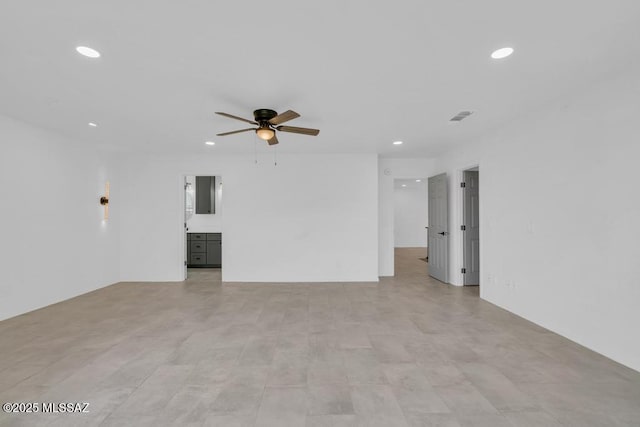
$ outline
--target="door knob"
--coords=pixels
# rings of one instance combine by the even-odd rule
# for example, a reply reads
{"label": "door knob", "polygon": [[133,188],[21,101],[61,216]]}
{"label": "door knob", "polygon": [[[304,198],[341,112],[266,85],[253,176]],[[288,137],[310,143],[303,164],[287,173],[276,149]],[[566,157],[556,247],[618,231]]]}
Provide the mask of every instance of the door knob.
{"label": "door knob", "polygon": [[443,236],[445,236],[449,233],[442,231],[444,232],[437,233]]}

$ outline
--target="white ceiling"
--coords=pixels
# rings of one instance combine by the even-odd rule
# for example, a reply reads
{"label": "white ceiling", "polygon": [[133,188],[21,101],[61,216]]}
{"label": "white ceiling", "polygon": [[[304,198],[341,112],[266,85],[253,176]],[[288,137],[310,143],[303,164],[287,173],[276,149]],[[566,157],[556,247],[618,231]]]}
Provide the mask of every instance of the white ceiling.
{"label": "white ceiling", "polygon": [[[218,2],[207,0],[164,1],[34,0],[3,0],[0,5],[0,112],[68,135],[90,144],[129,150],[230,153],[253,152],[256,137],[251,133],[215,138],[216,133],[243,128],[246,124],[214,115],[215,110],[251,118],[254,108],[294,109],[303,116],[287,124],[321,128],[320,137],[280,134],[280,152],[377,152],[384,156],[435,155],[511,120],[622,68],[640,59],[640,2],[636,0],[441,1],[401,0],[392,2],[353,0],[306,2],[290,0]],[[495,48],[512,45],[517,51],[509,58],[498,62],[488,57]],[[102,57],[93,61],[75,53],[76,45],[86,45],[101,51]],[[476,112],[460,124],[448,124],[448,119],[463,109]],[[216,140],[216,147],[204,147],[204,140]],[[403,146],[390,145],[393,140],[404,140]],[[90,120],[99,124],[96,129],[86,126]],[[259,150],[270,149],[260,141]]]}

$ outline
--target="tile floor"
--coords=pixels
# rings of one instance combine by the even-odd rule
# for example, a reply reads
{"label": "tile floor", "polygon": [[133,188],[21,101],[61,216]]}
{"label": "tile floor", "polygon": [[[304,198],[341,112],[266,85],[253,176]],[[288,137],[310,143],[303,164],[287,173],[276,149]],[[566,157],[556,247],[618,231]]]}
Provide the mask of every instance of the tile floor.
{"label": "tile floor", "polygon": [[186,283],[121,283],[0,323],[0,402],[90,402],[90,414],[0,414],[1,426],[165,426],[529,426],[640,426],[640,374],[479,299],[477,288],[455,288],[427,278],[421,250],[397,250],[397,276],[377,283],[273,284],[221,284],[219,271],[195,270]]}

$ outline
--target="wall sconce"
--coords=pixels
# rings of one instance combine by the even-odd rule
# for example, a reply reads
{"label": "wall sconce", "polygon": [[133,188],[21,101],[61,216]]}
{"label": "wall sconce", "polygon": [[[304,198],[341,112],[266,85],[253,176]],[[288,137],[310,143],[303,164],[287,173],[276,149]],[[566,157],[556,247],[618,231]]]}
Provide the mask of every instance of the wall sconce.
{"label": "wall sconce", "polygon": [[106,182],[105,187],[105,195],[100,198],[100,204],[105,207],[104,208],[104,219],[106,220],[108,219],[109,211],[109,198],[110,186],[109,182]]}

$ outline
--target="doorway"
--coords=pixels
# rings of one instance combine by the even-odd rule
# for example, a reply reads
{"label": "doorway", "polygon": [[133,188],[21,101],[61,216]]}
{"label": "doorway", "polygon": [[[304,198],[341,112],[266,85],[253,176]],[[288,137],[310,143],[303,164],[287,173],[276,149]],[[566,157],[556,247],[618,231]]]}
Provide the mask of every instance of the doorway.
{"label": "doorway", "polygon": [[464,170],[461,186],[462,191],[463,219],[461,227],[463,245],[463,265],[462,270],[464,286],[479,286],[480,282],[480,238],[479,215],[479,167]]}
{"label": "doorway", "polygon": [[217,281],[221,280],[222,256],[222,177],[218,175],[183,175],[182,179],[183,189],[184,213],[182,226],[184,247],[183,256],[184,278],[208,281]]}
{"label": "doorway", "polygon": [[399,178],[394,180],[394,195],[393,199],[394,209],[394,249],[403,248],[414,248],[420,259],[426,261],[428,256],[428,237],[427,233],[428,217],[428,203],[427,178]]}

